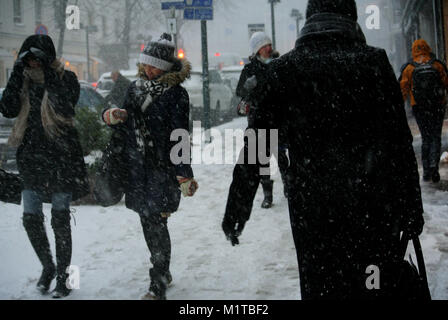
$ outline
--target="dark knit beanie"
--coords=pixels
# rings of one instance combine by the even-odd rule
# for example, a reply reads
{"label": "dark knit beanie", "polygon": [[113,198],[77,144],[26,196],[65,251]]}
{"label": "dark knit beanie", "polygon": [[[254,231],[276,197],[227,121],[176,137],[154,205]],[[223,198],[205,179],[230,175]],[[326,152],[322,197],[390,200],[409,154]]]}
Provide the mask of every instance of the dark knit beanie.
{"label": "dark knit beanie", "polygon": [[164,71],[169,71],[173,67],[175,55],[175,49],[174,44],[170,41],[172,40],[171,35],[164,33],[158,41],[153,41],[148,44],[140,55],[139,62],[143,64],[150,65]]}
{"label": "dark knit beanie", "polygon": [[333,13],[340,14],[349,18],[357,22],[358,17],[357,12],[357,8],[355,0],[309,0],[306,13],[306,19],[308,19],[313,15],[319,13]]}

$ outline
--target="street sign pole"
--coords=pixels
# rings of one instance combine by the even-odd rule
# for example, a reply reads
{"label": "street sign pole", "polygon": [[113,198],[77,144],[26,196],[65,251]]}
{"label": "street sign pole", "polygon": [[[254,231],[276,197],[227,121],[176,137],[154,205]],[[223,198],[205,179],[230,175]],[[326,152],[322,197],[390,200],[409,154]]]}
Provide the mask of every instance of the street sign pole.
{"label": "street sign pole", "polygon": [[204,128],[206,135],[206,141],[210,142],[209,130],[210,128],[210,105],[209,82],[209,72],[208,55],[207,32],[207,20],[201,20],[201,35],[202,49],[203,71],[203,94],[204,112],[203,116]]}

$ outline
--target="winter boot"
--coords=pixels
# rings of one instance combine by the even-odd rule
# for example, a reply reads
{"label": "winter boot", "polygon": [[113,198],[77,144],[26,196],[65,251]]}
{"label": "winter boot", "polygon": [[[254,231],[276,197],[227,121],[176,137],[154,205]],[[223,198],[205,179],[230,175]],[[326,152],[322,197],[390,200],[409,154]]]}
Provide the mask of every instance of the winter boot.
{"label": "winter boot", "polygon": [[149,274],[150,272],[151,283],[148,291],[145,296],[142,297],[142,300],[166,300],[166,293],[168,280],[169,280],[167,276],[164,277],[159,275],[161,274],[154,269],[156,268],[151,268]]}
{"label": "winter boot", "polygon": [[52,219],[51,223],[55,234],[56,250],[57,272],[57,276],[56,278],[57,282],[55,290],[53,292],[53,298],[57,299],[65,297],[69,295],[71,291],[67,283],[68,275],[67,270],[71,262],[72,248],[72,244],[70,220],[70,211],[58,211],[52,210]]}
{"label": "winter boot", "polygon": [[56,274],[56,268],[53,262],[51,251],[44,224],[44,219],[43,215],[35,214],[30,214],[24,213],[23,218],[23,224],[29,239],[43,267],[42,273],[37,285],[38,290],[43,294],[48,292],[50,285]]}
{"label": "winter boot", "polygon": [[436,183],[440,182],[441,176],[440,178],[440,174],[438,168],[433,168],[431,178],[434,183]]}
{"label": "winter boot", "polygon": [[263,192],[264,194],[264,199],[261,206],[262,208],[267,209],[272,207],[273,199],[273,180],[269,180],[267,181],[262,181]]}

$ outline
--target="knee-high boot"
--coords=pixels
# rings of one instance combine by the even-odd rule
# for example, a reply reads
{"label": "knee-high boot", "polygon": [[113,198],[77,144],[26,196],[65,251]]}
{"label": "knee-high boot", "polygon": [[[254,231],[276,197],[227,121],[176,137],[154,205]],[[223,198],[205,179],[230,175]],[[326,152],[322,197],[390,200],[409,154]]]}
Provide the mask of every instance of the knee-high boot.
{"label": "knee-high boot", "polygon": [[167,218],[163,218],[161,215],[153,214],[145,215],[145,214],[140,215],[143,231],[146,242],[151,254],[151,262],[154,266],[149,271],[151,282],[149,290],[157,300],[166,300],[166,292],[168,284],[172,281],[172,278],[169,270],[171,255],[171,242],[167,225]]}
{"label": "knee-high boot", "polygon": [[51,223],[55,234],[56,250],[57,274],[56,278],[57,282],[56,287],[54,291],[53,298],[60,298],[70,295],[71,290],[67,285],[68,274],[66,269],[70,266],[72,253],[72,244],[70,220],[70,211],[60,211],[52,210],[52,219]]}
{"label": "knee-high boot", "polygon": [[30,214],[24,213],[23,218],[23,224],[33,248],[37,255],[43,267],[43,270],[40,278],[37,284],[37,288],[44,294],[48,291],[52,281],[55,277],[56,272],[56,268],[53,262],[51,251],[44,224],[44,219],[43,215],[37,214]]}

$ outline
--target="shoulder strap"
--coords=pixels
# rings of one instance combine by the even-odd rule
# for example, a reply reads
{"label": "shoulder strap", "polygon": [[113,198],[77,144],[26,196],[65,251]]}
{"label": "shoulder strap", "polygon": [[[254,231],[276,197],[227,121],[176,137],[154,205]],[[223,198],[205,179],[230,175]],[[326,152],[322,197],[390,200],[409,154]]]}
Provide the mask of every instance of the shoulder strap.
{"label": "shoulder strap", "polygon": [[413,63],[411,62],[405,62],[407,63],[403,64],[400,70],[400,75],[398,81],[401,82],[403,75],[403,73],[408,66],[409,65]]}

